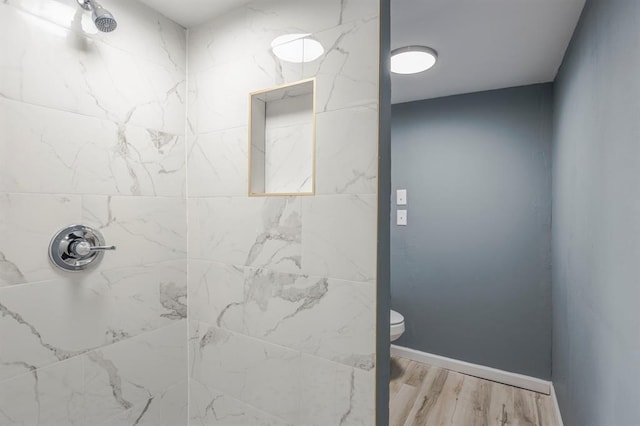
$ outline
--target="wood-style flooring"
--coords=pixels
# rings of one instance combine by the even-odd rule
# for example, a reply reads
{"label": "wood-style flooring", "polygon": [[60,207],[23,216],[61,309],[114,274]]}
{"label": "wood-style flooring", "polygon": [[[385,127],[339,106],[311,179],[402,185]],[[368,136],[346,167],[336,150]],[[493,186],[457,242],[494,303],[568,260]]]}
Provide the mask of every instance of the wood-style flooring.
{"label": "wood-style flooring", "polygon": [[390,426],[440,426],[513,425],[557,426],[550,396],[489,381],[393,356],[391,368],[390,399]]}

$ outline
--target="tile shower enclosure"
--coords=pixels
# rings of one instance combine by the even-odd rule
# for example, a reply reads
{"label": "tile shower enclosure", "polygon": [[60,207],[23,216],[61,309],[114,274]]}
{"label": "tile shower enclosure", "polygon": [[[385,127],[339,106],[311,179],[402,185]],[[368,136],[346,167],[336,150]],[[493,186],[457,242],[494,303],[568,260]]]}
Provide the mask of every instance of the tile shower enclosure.
{"label": "tile shower enclosure", "polygon": [[[119,22],[118,30],[109,34],[96,33],[73,0],[5,0],[0,7],[0,424],[39,425],[203,425],[370,425],[374,424],[379,25],[377,0],[263,0],[240,7],[188,31],[133,0],[104,0]],[[310,78],[317,79],[316,195],[303,197],[248,197],[248,92]],[[99,228],[108,243],[118,245],[95,270],[71,274],[53,268],[46,257],[49,240],[57,230],[74,222]],[[325,47],[325,55],[311,64],[282,63],[270,53],[269,44],[278,35],[296,32],[311,33]]]}

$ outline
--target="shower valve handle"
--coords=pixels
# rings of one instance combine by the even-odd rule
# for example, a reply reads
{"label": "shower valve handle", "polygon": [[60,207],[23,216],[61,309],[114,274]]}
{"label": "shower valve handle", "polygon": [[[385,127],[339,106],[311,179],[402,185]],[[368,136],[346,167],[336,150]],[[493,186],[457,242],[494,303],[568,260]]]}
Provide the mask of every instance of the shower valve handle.
{"label": "shower valve handle", "polygon": [[73,253],[81,257],[85,257],[94,252],[116,250],[116,246],[94,246],[88,241],[83,239],[72,244],[71,250]]}

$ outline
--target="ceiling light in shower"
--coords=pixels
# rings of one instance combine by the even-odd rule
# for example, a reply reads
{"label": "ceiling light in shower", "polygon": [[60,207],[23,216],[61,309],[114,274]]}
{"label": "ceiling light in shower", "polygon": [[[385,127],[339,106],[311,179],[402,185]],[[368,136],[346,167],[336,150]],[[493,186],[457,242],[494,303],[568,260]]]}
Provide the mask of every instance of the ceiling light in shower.
{"label": "ceiling light in shower", "polygon": [[393,50],[391,53],[391,72],[398,74],[413,74],[425,71],[433,67],[437,60],[437,52],[429,47],[421,46],[408,46]]}
{"label": "ceiling light in shower", "polygon": [[304,63],[313,61],[319,58],[324,52],[323,46],[316,40],[308,37],[312,34],[287,34],[276,38],[272,41],[271,46],[273,53],[281,60],[294,63]]}

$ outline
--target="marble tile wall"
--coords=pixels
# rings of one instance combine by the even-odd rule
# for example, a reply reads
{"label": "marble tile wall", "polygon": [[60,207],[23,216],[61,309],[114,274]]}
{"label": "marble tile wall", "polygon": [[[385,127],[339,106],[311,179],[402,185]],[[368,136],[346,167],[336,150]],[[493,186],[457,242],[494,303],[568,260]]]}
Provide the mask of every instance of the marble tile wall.
{"label": "marble tile wall", "polygon": [[[137,3],[125,0],[104,1],[119,21],[118,31],[108,34],[97,33],[86,13],[80,13],[74,1],[46,0],[6,0],[0,4],[0,248],[0,425],[183,425],[187,424],[187,277],[186,170],[185,165],[186,37],[184,29]],[[57,230],[72,223],[82,223],[100,228],[108,243],[118,245],[117,251],[108,253],[98,268],[84,273],[65,273],[52,267],[47,256],[48,242]]]}
{"label": "marble tile wall", "polygon": [[[259,0],[231,11],[203,25],[190,29],[188,34],[187,197],[189,219],[188,256],[190,421],[199,425],[373,425],[375,413],[375,329],[378,120],[378,0]],[[248,93],[312,77],[317,78],[317,155],[316,195],[299,197],[247,197]],[[325,46],[325,55],[310,64],[281,63],[268,49],[273,38],[289,33],[310,33]]]}
{"label": "marble tile wall", "polygon": [[[184,29],[134,1],[110,0],[107,5],[121,25],[115,33],[99,34],[73,3],[59,0],[6,0],[0,4],[0,354],[0,424],[153,425],[209,424],[214,425],[372,425],[374,419],[378,52],[378,0],[270,0],[251,3],[190,31],[188,47]],[[316,196],[248,198],[247,93],[311,77],[318,79]],[[118,250],[107,254],[99,267],[77,275],[52,268],[45,249],[56,230],[73,222],[96,226]],[[325,46],[326,53],[314,63],[299,65],[281,63],[267,48],[274,37],[291,32],[309,32]]]}

